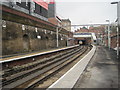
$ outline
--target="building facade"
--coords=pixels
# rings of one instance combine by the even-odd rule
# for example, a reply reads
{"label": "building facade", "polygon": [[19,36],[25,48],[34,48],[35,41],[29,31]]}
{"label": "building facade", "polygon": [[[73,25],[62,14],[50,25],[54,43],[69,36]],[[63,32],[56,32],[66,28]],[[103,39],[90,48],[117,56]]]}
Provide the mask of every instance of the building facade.
{"label": "building facade", "polygon": [[68,31],[72,32],[71,31],[71,21],[68,19],[62,19],[62,27]]}
{"label": "building facade", "polygon": [[44,0],[23,0],[25,1],[21,0],[15,0],[11,2],[11,0],[4,0],[4,2],[2,2],[2,5],[4,5],[8,7],[22,12],[36,17],[46,21],[48,21],[48,3],[43,1]]}

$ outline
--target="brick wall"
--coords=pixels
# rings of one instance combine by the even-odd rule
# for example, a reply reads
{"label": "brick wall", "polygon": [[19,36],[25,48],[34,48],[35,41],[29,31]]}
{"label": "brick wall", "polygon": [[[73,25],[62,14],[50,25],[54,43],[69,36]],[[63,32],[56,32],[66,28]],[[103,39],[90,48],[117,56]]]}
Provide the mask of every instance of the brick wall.
{"label": "brick wall", "polygon": [[[117,47],[117,36],[115,35],[115,36],[111,37],[111,48],[116,48]],[[120,36],[119,36],[119,45],[120,45]],[[119,46],[120,47],[120,46]]]}
{"label": "brick wall", "polygon": [[[2,29],[2,54],[5,55],[17,54],[29,52],[38,51],[54,48],[56,48],[56,32],[55,32],[48,30],[40,28],[37,28],[33,26],[28,25],[24,25],[19,23],[8,21],[3,20],[3,22],[6,22],[6,27],[3,26]],[[64,35],[60,35],[59,33],[59,46],[62,47],[66,46],[66,37]],[[39,36],[40,38],[37,37]],[[60,39],[63,38],[62,40]]]}
{"label": "brick wall", "polygon": [[[113,49],[117,47],[117,35],[115,35],[111,37],[111,48],[113,48]],[[108,39],[104,39],[105,45],[108,46]],[[120,35],[119,37],[119,48],[120,46]]]}

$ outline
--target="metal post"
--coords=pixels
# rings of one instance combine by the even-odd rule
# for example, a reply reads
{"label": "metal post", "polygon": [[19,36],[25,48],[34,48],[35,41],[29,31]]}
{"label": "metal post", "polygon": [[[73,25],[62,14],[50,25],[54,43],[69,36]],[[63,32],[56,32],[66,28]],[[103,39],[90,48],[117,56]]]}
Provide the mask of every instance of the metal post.
{"label": "metal post", "polygon": [[111,44],[110,31],[110,21],[108,20],[105,21],[108,22],[108,46],[110,51],[110,45],[111,47],[110,43]]}
{"label": "metal post", "polygon": [[119,58],[119,27],[117,27],[117,58]]}
{"label": "metal post", "polygon": [[110,30],[110,23],[109,21],[108,28],[108,43],[109,51],[111,47],[111,43]]}
{"label": "metal post", "polygon": [[57,42],[56,40],[57,44],[56,47],[58,48],[59,47],[58,38],[58,28],[57,26],[56,36]]}
{"label": "metal post", "polygon": [[107,26],[105,26],[105,40],[104,38],[105,42],[105,46],[107,46],[106,42],[107,40],[107,35],[106,37],[107,33]]}
{"label": "metal post", "polygon": [[118,22],[117,31],[117,58],[119,58],[119,34],[120,22],[120,11],[119,13],[120,9],[120,0],[117,4],[117,16],[118,20],[117,24]]}

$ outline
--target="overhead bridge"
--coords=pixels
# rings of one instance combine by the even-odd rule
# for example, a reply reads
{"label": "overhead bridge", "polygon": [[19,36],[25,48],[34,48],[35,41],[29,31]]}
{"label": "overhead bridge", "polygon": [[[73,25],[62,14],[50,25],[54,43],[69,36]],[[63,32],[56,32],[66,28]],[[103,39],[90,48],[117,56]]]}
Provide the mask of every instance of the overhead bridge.
{"label": "overhead bridge", "polygon": [[78,43],[80,42],[78,41],[83,41],[84,44],[91,44],[92,42],[92,44],[96,43],[97,39],[95,33],[90,33],[84,32],[86,33],[74,33],[73,35],[74,39],[75,37]]}
{"label": "overhead bridge", "polygon": [[71,25],[72,27],[77,26],[93,26],[104,25],[109,25],[107,24],[81,24],[77,25]]}

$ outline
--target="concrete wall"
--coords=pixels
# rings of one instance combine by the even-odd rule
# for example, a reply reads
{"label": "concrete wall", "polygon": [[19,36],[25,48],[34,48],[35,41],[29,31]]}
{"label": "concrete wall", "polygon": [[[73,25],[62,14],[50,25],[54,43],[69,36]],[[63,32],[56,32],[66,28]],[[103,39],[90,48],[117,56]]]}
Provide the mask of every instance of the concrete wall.
{"label": "concrete wall", "polygon": [[[2,29],[2,54],[4,55],[8,55],[22,53],[28,52],[39,51],[43,50],[48,49],[56,48],[56,32],[55,32],[48,30],[28,25],[24,25],[19,23],[3,20],[1,21],[3,22]],[[59,46],[62,47],[66,46],[66,37],[63,35],[59,35]]]}
{"label": "concrete wall", "polygon": [[48,4],[48,18],[51,18],[55,17],[56,10],[55,9],[55,4]]}
{"label": "concrete wall", "polygon": [[71,21],[68,19],[62,19],[62,25],[64,28],[65,29],[69,31],[71,31]]}

